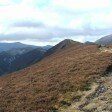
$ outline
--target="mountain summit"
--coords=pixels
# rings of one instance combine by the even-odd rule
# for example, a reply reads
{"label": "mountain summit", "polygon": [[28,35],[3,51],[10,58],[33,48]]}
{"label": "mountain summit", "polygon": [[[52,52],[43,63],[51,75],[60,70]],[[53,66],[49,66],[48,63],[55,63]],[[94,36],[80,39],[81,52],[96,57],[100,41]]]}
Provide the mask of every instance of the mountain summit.
{"label": "mountain summit", "polygon": [[66,39],[62,41],[58,44],[55,46],[58,47],[60,49],[62,49],[72,45],[78,45],[82,43],[78,42],[77,42],[70,39]]}
{"label": "mountain summit", "polygon": [[101,38],[94,43],[98,44],[103,45],[108,45],[112,44],[112,34]]}
{"label": "mountain summit", "polygon": [[61,50],[69,47],[73,45],[77,45],[75,46],[80,45],[82,45],[82,43],[74,41],[70,39],[66,39],[62,41],[50,49],[49,49],[45,55],[50,55]]}

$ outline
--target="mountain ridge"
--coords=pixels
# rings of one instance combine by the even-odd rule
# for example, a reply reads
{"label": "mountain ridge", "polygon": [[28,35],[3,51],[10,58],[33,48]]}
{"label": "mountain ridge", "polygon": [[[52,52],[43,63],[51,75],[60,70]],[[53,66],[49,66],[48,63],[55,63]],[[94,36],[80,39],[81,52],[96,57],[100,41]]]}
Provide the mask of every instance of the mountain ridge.
{"label": "mountain ridge", "polygon": [[97,44],[104,45],[111,45],[112,43],[112,34],[110,35],[108,35],[101,38],[94,42]]}
{"label": "mountain ridge", "polygon": [[14,49],[21,48],[26,48],[27,47],[36,48],[37,46],[30,45],[19,43],[21,42],[15,42],[13,43],[0,43],[0,52],[4,51],[8,51],[8,50],[12,49],[16,48]]}
{"label": "mountain ridge", "polygon": [[57,44],[48,50],[45,54],[45,56],[48,56],[56,52],[58,52],[63,49],[64,49],[73,45],[77,45],[75,46],[80,45],[82,45],[82,43],[75,41],[74,41],[70,39],[66,39],[62,41]]}
{"label": "mountain ridge", "polygon": [[52,47],[48,45],[49,46],[37,46],[27,45],[17,42],[15,43],[2,43],[2,44],[0,43],[1,52],[0,53],[0,76],[3,75],[7,75],[7,74],[21,69],[25,69],[24,68],[29,66],[35,63],[40,60],[43,56],[44,53],[50,48]]}

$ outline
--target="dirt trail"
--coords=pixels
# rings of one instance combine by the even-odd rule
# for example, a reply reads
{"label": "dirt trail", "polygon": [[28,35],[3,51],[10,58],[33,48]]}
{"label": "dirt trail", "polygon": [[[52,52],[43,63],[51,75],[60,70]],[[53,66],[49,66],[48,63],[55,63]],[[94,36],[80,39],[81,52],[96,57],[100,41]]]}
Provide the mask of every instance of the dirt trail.
{"label": "dirt trail", "polygon": [[111,87],[112,81],[112,75],[107,77],[102,77],[100,80],[99,87],[95,90],[96,91],[92,93],[94,94],[89,96],[90,98],[89,103],[83,107],[83,110],[86,110],[83,112],[112,112],[112,85]]}
{"label": "dirt trail", "polygon": [[104,46],[105,47],[101,47],[98,49],[102,52],[107,52],[112,53],[112,48],[111,48]]}
{"label": "dirt trail", "polygon": [[60,110],[60,112],[112,112],[112,85],[111,87],[112,81],[112,75],[107,76],[109,77],[103,77],[99,80],[98,80],[91,85],[91,90],[87,91],[84,91],[81,99],[79,100],[81,101],[75,102],[70,106],[67,108]]}
{"label": "dirt trail", "polygon": [[98,86],[96,83],[93,83],[91,87],[91,90],[87,91],[83,91],[82,93],[80,90],[79,94],[81,92],[82,94],[82,99],[81,97],[80,101],[76,102],[74,102],[71,106],[66,109],[61,111],[62,112],[80,112],[82,110],[82,106],[83,108],[86,103],[87,102],[88,102],[86,97],[93,93],[96,89]]}

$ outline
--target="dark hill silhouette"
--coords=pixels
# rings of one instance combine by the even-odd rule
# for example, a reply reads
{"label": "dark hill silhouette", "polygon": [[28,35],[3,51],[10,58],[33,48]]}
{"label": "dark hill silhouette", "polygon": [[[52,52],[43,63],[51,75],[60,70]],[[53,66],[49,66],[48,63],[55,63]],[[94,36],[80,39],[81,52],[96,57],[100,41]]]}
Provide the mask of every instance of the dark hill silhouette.
{"label": "dark hill silhouette", "polygon": [[48,45],[49,46],[41,46],[43,47],[38,46],[26,45],[18,42],[16,43],[0,43],[0,75],[5,75],[12,72],[22,69],[31,65],[32,64],[36,63],[37,62],[42,58],[44,53],[50,48],[52,47]]}
{"label": "dark hill silhouette", "polygon": [[39,61],[43,56],[46,51],[42,49],[37,48],[35,49],[30,51],[22,55],[21,55],[15,59],[12,63],[10,67],[10,72],[16,71],[22,69],[31,65]]}

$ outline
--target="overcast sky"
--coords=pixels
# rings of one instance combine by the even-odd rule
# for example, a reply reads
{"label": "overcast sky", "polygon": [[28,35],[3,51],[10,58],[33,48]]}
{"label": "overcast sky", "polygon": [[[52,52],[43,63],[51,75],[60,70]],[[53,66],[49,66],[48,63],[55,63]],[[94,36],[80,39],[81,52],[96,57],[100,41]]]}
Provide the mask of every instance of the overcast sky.
{"label": "overcast sky", "polygon": [[46,45],[51,44],[53,45],[64,39],[69,38],[78,41],[82,42],[89,41],[94,41],[103,36],[108,35],[112,33],[112,0],[0,0],[0,42],[21,42],[29,44],[40,45]]}

